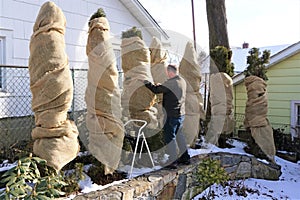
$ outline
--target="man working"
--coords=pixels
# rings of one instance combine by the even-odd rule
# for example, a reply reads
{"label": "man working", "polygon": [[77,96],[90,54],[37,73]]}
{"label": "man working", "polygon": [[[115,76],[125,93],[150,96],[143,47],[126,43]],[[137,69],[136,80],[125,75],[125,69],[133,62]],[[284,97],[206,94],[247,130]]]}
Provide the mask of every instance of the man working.
{"label": "man working", "polygon": [[[175,167],[176,163],[190,164],[190,157],[187,151],[186,139],[182,132],[182,125],[184,120],[185,110],[186,84],[185,80],[180,76],[178,74],[178,68],[174,65],[168,65],[167,70],[167,75],[169,79],[161,85],[161,84],[155,85],[148,81],[144,81],[145,86],[149,89],[156,94],[163,93],[163,106],[166,118],[165,123],[163,128],[164,132],[164,139],[167,146],[167,153],[169,156],[168,163],[171,167]],[[179,150],[179,160],[177,154],[177,145]]]}

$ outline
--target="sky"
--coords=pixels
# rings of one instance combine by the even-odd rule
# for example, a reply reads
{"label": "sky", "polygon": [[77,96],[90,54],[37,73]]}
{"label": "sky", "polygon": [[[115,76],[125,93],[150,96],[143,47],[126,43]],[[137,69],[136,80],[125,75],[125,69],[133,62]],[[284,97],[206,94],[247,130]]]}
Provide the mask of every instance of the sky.
{"label": "sky", "polygon": [[[262,47],[296,43],[296,42],[300,41],[300,0],[225,0],[227,19],[227,25],[229,41],[231,47],[241,47],[244,42],[249,43],[249,47]],[[164,29],[174,31],[193,39],[192,13],[191,0],[139,0],[141,4],[145,7],[152,16],[159,24]],[[203,49],[207,50],[209,45],[208,42],[208,29],[206,13],[205,0],[194,0],[194,8],[195,22],[196,38],[197,44]]]}

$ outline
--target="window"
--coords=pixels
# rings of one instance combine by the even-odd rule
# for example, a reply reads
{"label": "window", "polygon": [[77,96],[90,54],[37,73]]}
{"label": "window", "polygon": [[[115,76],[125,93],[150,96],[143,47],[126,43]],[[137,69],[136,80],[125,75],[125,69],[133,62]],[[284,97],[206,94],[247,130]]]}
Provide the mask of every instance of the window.
{"label": "window", "polygon": [[297,109],[297,120],[296,127],[300,128],[300,105],[298,104],[296,105]]}
{"label": "window", "polygon": [[[4,29],[0,27],[0,65],[6,65],[10,63],[14,63],[12,55],[13,55],[13,30],[5,29]],[[0,66],[0,91],[3,92],[5,91],[7,86],[6,83],[6,68],[4,68]],[[10,53],[7,52],[12,52]]]}
{"label": "window", "polygon": [[300,100],[294,100],[296,101],[291,101],[291,133],[293,137],[300,137]]}
{"label": "window", "polygon": [[123,73],[121,59],[121,51],[118,49],[114,49],[114,51],[116,59],[116,63],[119,76],[118,77],[119,88],[122,89],[123,87]]}
{"label": "window", "polygon": [[117,49],[114,49],[114,51],[116,59],[116,63],[118,71],[118,72],[122,72],[121,59],[121,51]]}
{"label": "window", "polygon": [[4,58],[4,38],[0,37],[0,89],[3,89],[3,70],[1,65],[4,64],[4,60],[3,62]]}

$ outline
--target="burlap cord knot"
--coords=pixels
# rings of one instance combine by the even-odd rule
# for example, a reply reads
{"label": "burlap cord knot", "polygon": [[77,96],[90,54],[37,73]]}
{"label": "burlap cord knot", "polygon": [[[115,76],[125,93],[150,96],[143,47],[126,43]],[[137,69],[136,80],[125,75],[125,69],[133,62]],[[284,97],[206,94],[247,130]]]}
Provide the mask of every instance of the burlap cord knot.
{"label": "burlap cord knot", "polygon": [[232,133],[234,129],[233,104],[233,82],[231,78],[228,74],[224,73],[215,73],[210,76],[210,92],[211,114],[211,119],[208,126],[208,130],[207,134],[205,138],[207,142],[217,145],[220,134],[228,134]]}
{"label": "burlap cord knot", "polygon": [[193,146],[194,143],[198,136],[200,127],[200,118],[205,120],[205,112],[203,108],[203,100],[202,96],[200,92],[201,74],[200,67],[197,60],[197,55],[192,43],[188,42],[186,45],[184,54],[179,66],[179,71],[185,80],[187,84],[186,96],[185,109],[185,119],[183,125],[183,131],[186,137],[187,144]]}
{"label": "burlap cord knot", "polygon": [[[150,49],[151,65],[151,73],[153,78],[154,84],[161,83],[161,84],[165,82],[168,78],[166,73],[167,61],[167,53],[165,49],[163,49],[161,41],[158,38],[154,37],[153,38],[149,48]],[[159,123],[159,127],[162,128],[164,124],[163,119],[164,121],[164,115],[162,103],[162,98],[163,94],[157,94],[156,96],[157,98],[155,106],[157,110],[157,119]]]}
{"label": "burlap cord knot", "polygon": [[143,40],[142,41],[139,37],[123,38],[121,45],[122,63],[122,68],[124,72],[124,80],[123,85],[122,100],[123,116],[129,119],[137,119],[146,120],[148,123],[147,127],[153,129],[157,128],[158,124],[157,117],[157,110],[154,106],[155,100],[155,95],[148,89],[144,86],[143,81],[147,80],[152,82],[152,77],[150,69],[150,53]]}
{"label": "burlap cord knot", "polygon": [[32,132],[32,138],[34,139],[33,152],[38,156],[46,160],[48,165],[58,170],[76,157],[79,150],[78,138],[78,132],[77,128],[73,122],[67,119],[67,113],[72,103],[73,91],[73,84],[69,68],[67,56],[65,50],[65,42],[64,37],[66,20],[60,8],[56,6],[53,2],[47,2],[42,5],[33,28],[33,32],[30,43],[29,74],[30,72],[30,87],[32,94],[32,109],[34,113],[36,127]]}
{"label": "burlap cord knot", "polygon": [[97,159],[105,165],[105,174],[112,174],[118,166],[121,156],[124,134],[123,124],[121,120],[121,99],[118,84],[118,73],[116,65],[116,60],[110,40],[110,30],[109,23],[105,17],[94,18],[90,23],[89,33],[86,50],[88,57],[89,66],[88,75],[88,85],[86,91],[85,97],[87,108],[86,124],[89,131],[89,140],[88,149]]}
{"label": "burlap cord knot", "polygon": [[245,84],[247,92],[247,96],[248,98],[246,103],[244,124],[245,128],[250,128],[251,134],[255,141],[262,150],[268,157],[272,161],[274,162],[274,158],[276,151],[273,136],[273,131],[271,126],[267,118],[268,106],[267,92],[266,89],[267,85],[264,80],[256,76],[250,76],[245,78]]}

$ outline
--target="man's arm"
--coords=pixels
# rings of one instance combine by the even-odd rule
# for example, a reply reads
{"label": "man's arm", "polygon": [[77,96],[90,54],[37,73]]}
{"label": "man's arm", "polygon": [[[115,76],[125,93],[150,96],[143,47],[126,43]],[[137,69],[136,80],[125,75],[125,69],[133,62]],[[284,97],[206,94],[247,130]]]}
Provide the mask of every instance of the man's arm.
{"label": "man's arm", "polygon": [[162,85],[158,84],[159,85],[155,85],[150,82],[147,80],[145,80],[144,83],[145,86],[154,93],[156,94],[163,93],[167,91],[167,88]]}

